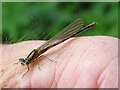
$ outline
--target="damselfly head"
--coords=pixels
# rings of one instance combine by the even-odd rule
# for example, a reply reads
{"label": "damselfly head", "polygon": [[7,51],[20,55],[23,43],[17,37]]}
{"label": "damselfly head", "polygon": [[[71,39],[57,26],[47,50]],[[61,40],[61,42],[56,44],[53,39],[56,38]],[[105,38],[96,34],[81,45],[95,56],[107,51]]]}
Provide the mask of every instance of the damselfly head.
{"label": "damselfly head", "polygon": [[20,58],[19,61],[21,64],[22,65],[26,65],[26,60],[24,58]]}

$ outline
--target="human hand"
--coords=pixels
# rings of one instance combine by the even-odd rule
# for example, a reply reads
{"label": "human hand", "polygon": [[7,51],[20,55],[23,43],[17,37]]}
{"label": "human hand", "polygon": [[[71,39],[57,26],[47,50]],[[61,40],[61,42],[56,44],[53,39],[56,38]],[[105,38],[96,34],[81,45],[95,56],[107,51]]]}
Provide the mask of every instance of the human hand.
{"label": "human hand", "polygon": [[[44,42],[42,41],[26,41],[14,44],[8,45],[1,45],[2,49],[2,64],[0,68],[0,77],[2,77],[2,79],[0,79],[0,89],[5,87],[10,88],[118,88],[118,39],[116,38],[101,36],[96,36],[92,37],[83,37],[72,39],[70,39],[54,47],[47,51],[43,54],[45,57],[40,58],[36,61],[30,64],[30,69],[28,73],[22,78],[23,75],[27,70],[26,66],[21,66],[21,64],[20,63],[13,65],[15,63],[20,59],[18,58],[26,57],[32,50],[36,48],[41,44]],[[41,70],[41,72],[38,68],[38,64],[40,66]],[[49,59],[53,60],[53,62],[49,61]]]}

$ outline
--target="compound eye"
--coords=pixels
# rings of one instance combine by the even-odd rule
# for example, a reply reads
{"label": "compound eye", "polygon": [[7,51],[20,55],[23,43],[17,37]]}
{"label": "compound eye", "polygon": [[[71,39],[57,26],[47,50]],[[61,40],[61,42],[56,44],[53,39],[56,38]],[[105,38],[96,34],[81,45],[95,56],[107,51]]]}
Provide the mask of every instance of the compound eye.
{"label": "compound eye", "polygon": [[19,61],[21,62],[25,61],[24,58],[20,58]]}
{"label": "compound eye", "polygon": [[23,66],[25,63],[25,59],[24,58],[20,58],[19,60]]}

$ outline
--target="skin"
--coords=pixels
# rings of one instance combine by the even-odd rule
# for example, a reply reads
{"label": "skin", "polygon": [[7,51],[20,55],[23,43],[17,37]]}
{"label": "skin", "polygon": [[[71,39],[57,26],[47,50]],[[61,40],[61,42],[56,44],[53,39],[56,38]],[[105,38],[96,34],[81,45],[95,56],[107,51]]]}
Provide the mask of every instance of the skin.
{"label": "skin", "polygon": [[[21,63],[15,64],[14,63],[18,62],[19,58],[24,58],[34,49],[44,42],[45,41],[25,41],[14,44],[8,45],[1,45],[0,48],[2,48],[2,65],[0,62],[0,77],[2,77],[2,79],[0,79],[0,89],[3,88],[118,88],[118,39],[116,38],[104,36],[94,36],[90,37],[82,37],[71,39],[68,40],[52,48],[43,54],[43,57],[38,58],[36,61],[30,64],[30,69],[28,73],[22,78],[23,74],[27,71],[27,67],[25,66],[21,66]],[[38,68],[38,64],[40,66],[41,70]],[[51,59],[52,61],[48,60]]]}

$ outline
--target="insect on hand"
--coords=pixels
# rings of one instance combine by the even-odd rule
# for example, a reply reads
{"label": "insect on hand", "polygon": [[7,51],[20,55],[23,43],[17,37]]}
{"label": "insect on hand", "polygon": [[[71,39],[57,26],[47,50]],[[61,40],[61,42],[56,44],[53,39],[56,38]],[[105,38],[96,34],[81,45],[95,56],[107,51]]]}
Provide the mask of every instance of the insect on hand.
{"label": "insect on hand", "polygon": [[96,22],[94,22],[82,28],[82,27],[84,23],[82,19],[78,19],[74,21],[72,23],[66,27],[60,32],[55,36],[46,42],[44,43],[40,46],[32,51],[25,59],[21,58],[20,57],[19,61],[21,64],[22,65],[26,65],[28,68],[27,72],[23,75],[24,78],[24,76],[29,70],[29,64],[34,61],[39,57],[43,55],[42,54],[48,50],[49,49],[65,41],[70,38],[75,36],[80,33],[89,29],[95,26],[96,24]]}

